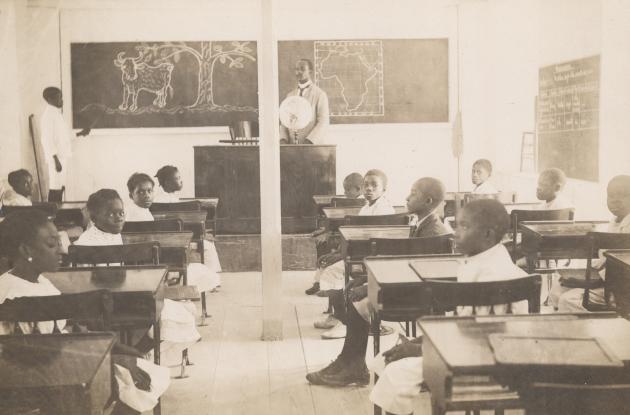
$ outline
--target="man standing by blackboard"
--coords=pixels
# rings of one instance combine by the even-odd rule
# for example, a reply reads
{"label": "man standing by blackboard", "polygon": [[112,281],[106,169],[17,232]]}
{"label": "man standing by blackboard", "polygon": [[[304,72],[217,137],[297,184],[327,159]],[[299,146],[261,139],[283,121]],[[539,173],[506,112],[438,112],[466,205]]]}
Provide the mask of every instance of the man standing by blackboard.
{"label": "man standing by blackboard", "polygon": [[305,59],[299,59],[295,66],[295,74],[298,82],[297,87],[288,94],[287,97],[296,96],[300,96],[306,99],[310,103],[312,110],[312,117],[309,123],[304,128],[297,130],[290,130],[282,124],[280,126],[280,140],[281,144],[323,144],[329,123],[329,107],[328,98],[325,92],[312,82],[312,75],[314,68],[312,61]]}
{"label": "man standing by blackboard", "polygon": [[[56,191],[58,196],[52,199],[61,198],[62,190],[65,188],[67,168],[72,155],[72,145],[71,138],[74,134],[70,130],[66,124],[61,112],[63,105],[62,93],[60,89],[55,87],[46,87],[43,92],[43,97],[46,102],[45,108],[40,119],[40,132],[43,155],[42,159],[44,162],[42,167],[48,180],[44,180],[44,189]],[[78,136],[85,136],[89,134],[90,128],[85,128],[75,135]],[[41,196],[48,195],[50,199],[50,191]],[[62,201],[60,200],[48,200],[51,201]]]}

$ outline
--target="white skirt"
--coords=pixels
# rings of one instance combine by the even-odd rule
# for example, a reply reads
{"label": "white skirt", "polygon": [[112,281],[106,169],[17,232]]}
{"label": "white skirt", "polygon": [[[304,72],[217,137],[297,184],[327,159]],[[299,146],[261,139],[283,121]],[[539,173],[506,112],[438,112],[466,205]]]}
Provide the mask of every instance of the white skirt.
{"label": "white skirt", "polygon": [[319,280],[320,286],[320,290],[324,291],[344,289],[345,285],[345,266],[343,261],[339,261],[322,270],[320,276]]}
{"label": "white skirt", "polygon": [[131,374],[128,369],[119,365],[114,364],[114,374],[117,384],[119,397],[120,401],[137,411],[142,412],[149,411],[157,405],[159,397],[165,392],[170,383],[170,369],[156,365],[144,359],[137,359],[137,366],[148,374],[151,380],[150,391],[145,391],[137,388],[134,384]]}

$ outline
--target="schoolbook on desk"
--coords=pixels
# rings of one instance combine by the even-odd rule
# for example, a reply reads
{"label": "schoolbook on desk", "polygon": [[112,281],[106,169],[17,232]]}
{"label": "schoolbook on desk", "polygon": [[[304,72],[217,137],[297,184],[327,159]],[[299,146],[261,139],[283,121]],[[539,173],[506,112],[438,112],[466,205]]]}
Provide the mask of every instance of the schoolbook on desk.
{"label": "schoolbook on desk", "polygon": [[457,271],[460,265],[460,260],[451,258],[445,258],[443,259],[417,260],[409,261],[409,265],[414,271],[420,279],[425,280],[430,279],[451,280],[455,281],[457,278]]}

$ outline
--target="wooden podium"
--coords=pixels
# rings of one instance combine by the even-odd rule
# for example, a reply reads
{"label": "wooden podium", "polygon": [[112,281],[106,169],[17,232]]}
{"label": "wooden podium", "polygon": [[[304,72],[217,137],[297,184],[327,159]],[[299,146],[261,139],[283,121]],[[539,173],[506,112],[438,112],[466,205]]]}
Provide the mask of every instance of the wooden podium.
{"label": "wooden podium", "polygon": [[[258,146],[198,146],[194,148],[195,197],[219,197],[219,203],[217,209],[217,231],[221,234],[260,234],[260,197],[259,150]],[[302,233],[311,232],[317,212],[317,208],[311,196],[318,194],[336,194],[336,145],[281,145],[280,150],[283,233]]]}

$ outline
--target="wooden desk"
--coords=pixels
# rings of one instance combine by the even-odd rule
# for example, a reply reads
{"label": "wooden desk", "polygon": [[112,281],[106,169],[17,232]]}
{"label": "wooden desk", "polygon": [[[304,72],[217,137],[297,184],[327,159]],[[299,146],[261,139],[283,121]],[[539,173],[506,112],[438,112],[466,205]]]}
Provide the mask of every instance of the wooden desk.
{"label": "wooden desk", "polygon": [[0,336],[0,392],[1,408],[5,406],[14,407],[22,405],[29,407],[33,405],[49,410],[53,413],[73,415],[101,414],[111,394],[112,368],[110,351],[115,341],[113,333],[99,333],[95,333]]}
{"label": "wooden desk", "polygon": [[345,195],[313,195],[312,199],[315,204],[318,208],[319,209],[321,209],[325,207],[331,207],[333,197],[334,198],[345,198]]}
{"label": "wooden desk", "polygon": [[369,241],[372,238],[398,238],[405,239],[410,237],[411,226],[407,225],[371,225],[369,226],[343,226],[339,227],[339,231],[341,238],[341,251],[343,258],[349,258],[353,260],[362,259],[369,254],[371,249]]}
{"label": "wooden desk", "polygon": [[[445,261],[458,266],[462,255],[452,255],[447,255],[381,256],[364,258],[364,262],[368,277],[368,299],[372,317],[372,328],[380,327],[381,320],[392,321],[413,321],[430,311],[427,301],[427,294],[422,280],[409,264],[413,261],[423,260],[430,261]],[[380,349],[380,330],[374,330],[374,351],[376,356]],[[456,268],[450,278],[448,279],[456,279]],[[412,334],[415,338],[415,324],[412,328]]]}
{"label": "wooden desk", "polygon": [[[327,230],[331,231],[335,231],[344,224],[346,216],[357,216],[362,207],[328,207],[322,209],[327,223]],[[406,206],[394,206],[394,213],[397,214],[406,213],[407,211]]]}
{"label": "wooden desk", "polygon": [[167,268],[162,266],[152,267],[113,267],[71,268],[61,269],[57,272],[44,274],[62,294],[78,293],[102,289],[106,289],[112,292],[114,307],[112,318],[112,328],[117,330],[132,321],[139,324],[144,324],[148,327],[153,326],[154,334],[154,360],[157,365],[160,361],[160,337],[159,318],[163,305],[165,280],[167,273]]}
{"label": "wooden desk", "polygon": [[587,234],[594,231],[605,232],[609,223],[601,221],[583,221],[579,222],[561,221],[549,221],[547,222],[523,222],[519,225],[522,235],[521,248],[527,260],[528,273],[533,273],[538,260],[555,259],[588,258],[590,254],[590,245],[587,238]]}
{"label": "wooden desk", "polygon": [[76,226],[80,226],[84,228],[87,226],[89,219],[85,201],[66,201],[68,202],[57,203],[57,213],[54,221],[56,225],[61,227]]}
{"label": "wooden desk", "polygon": [[630,364],[630,322],[621,318],[604,318],[592,314],[572,315],[550,314],[552,315],[524,315],[469,317],[444,317],[422,318],[418,324],[424,335],[423,344],[423,375],[431,394],[432,407],[439,411],[444,410],[453,393],[453,386],[459,376],[490,376],[493,380],[504,370],[498,366],[488,341],[488,335],[496,333],[537,337],[553,337],[572,338],[599,337],[615,355],[626,364]]}
{"label": "wooden desk", "polygon": [[606,275],[605,286],[606,296],[610,293],[614,293],[614,299],[617,312],[626,318],[630,319],[630,250],[610,250],[603,253],[606,258]]}
{"label": "wooden desk", "polygon": [[198,251],[201,257],[201,262],[205,263],[205,251],[204,246],[206,238],[206,220],[208,212],[204,210],[199,211],[164,211],[152,212],[155,220],[181,219],[184,225],[184,230],[192,231],[193,235],[193,240],[197,243]]}

